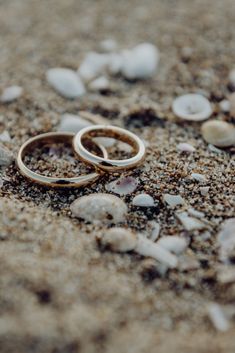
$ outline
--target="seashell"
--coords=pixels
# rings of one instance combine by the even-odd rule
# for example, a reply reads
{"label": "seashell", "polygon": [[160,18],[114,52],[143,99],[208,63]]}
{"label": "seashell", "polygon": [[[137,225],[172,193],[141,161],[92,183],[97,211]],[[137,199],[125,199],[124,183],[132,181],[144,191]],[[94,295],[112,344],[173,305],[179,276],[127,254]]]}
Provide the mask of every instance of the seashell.
{"label": "seashell", "polygon": [[155,206],[154,199],[149,195],[145,193],[143,193],[138,195],[133,198],[132,203],[134,206],[145,207],[153,207]]}
{"label": "seashell", "polygon": [[8,166],[13,160],[13,156],[11,152],[5,147],[4,148],[1,144],[0,147],[0,166]]}
{"label": "seashell", "polygon": [[219,147],[226,147],[231,146],[235,144],[235,126],[226,122],[217,120],[212,120],[203,124],[201,129],[203,137],[206,142]]}
{"label": "seashell", "polygon": [[48,83],[61,95],[66,98],[73,99],[83,95],[85,92],[85,88],[80,78],[76,73],[75,71],[65,68],[52,68],[47,71],[46,75]]}
{"label": "seashell", "polygon": [[172,109],[175,115],[180,118],[185,120],[194,121],[201,121],[207,119],[211,116],[212,112],[211,104],[210,103],[207,98],[199,94],[186,94],[175,99],[172,105]]}
{"label": "seashell", "polygon": [[125,78],[130,79],[147,79],[152,77],[156,72],[159,60],[159,53],[157,47],[149,43],[142,43],[137,46],[131,50],[127,50],[122,53],[123,57],[123,64],[121,70],[121,72]]}
{"label": "seashell", "polygon": [[102,235],[99,240],[100,244],[106,248],[106,247],[113,251],[122,252],[127,252],[132,250],[136,247],[137,243],[137,234],[131,230],[119,227],[115,227],[107,230]]}
{"label": "seashell", "polygon": [[109,224],[113,224],[125,221],[128,209],[125,203],[121,199],[116,196],[108,194],[102,193],[98,193],[85,196],[81,197],[77,199],[71,204],[70,208],[74,216],[81,218],[89,222],[94,223],[98,223],[100,222]]}
{"label": "seashell", "polygon": [[171,207],[173,208],[179,205],[183,205],[185,202],[183,198],[179,195],[164,194],[163,196],[163,200]]}
{"label": "seashell", "polygon": [[103,74],[104,74],[107,69],[110,59],[110,55],[108,54],[102,54],[94,52],[89,52],[81,64],[78,70],[78,72],[81,78],[86,82],[88,82]]}
{"label": "seashell", "polygon": [[230,111],[230,104],[229,100],[223,99],[225,100],[222,100],[219,104],[219,106],[222,112],[226,113]]}
{"label": "seashell", "polygon": [[19,86],[12,86],[5,88],[1,96],[0,97],[0,101],[3,103],[9,103],[15,100],[21,96],[23,92],[23,88]]}
{"label": "seashell", "polygon": [[229,96],[229,98],[230,112],[232,116],[235,116],[235,92],[233,93]]}
{"label": "seashell", "polygon": [[206,182],[207,180],[205,176],[199,173],[192,173],[191,176],[191,178],[199,182]]}
{"label": "seashell", "polygon": [[61,121],[58,127],[58,131],[63,131],[76,133],[82,129],[83,128],[92,125],[92,123],[87,120],[80,117],[81,116],[65,113],[67,114],[63,114],[61,118]]}
{"label": "seashell", "polygon": [[125,176],[127,177],[121,177],[113,181],[105,186],[105,188],[107,191],[115,193],[119,195],[127,195],[133,192],[134,192],[138,185],[138,180],[130,176]]}
{"label": "seashell", "polygon": [[182,152],[186,152],[191,153],[197,150],[190,144],[186,143],[179,143],[177,146],[177,150]]}
{"label": "seashell", "polygon": [[222,308],[219,304],[215,303],[210,303],[207,308],[208,315],[212,323],[217,330],[222,332],[226,332],[230,327],[230,323],[225,315],[225,314]]}
{"label": "seashell", "polygon": [[195,230],[199,230],[205,228],[205,224],[199,220],[193,217],[187,216],[189,215],[185,212],[181,212],[183,213],[176,213],[176,217],[179,219],[183,226],[187,231]]}
{"label": "seashell", "polygon": [[108,39],[101,41],[100,45],[100,49],[105,52],[112,52],[116,50],[117,50],[117,42],[113,39]]}
{"label": "seashell", "polygon": [[169,251],[175,253],[173,254],[179,255],[184,252],[188,245],[187,241],[183,238],[176,236],[164,236],[157,241],[157,244],[161,246],[165,249]]}
{"label": "seashell", "polygon": [[89,90],[94,91],[101,91],[108,90],[110,87],[110,83],[108,79],[104,76],[101,76],[90,82],[88,86]]}
{"label": "seashell", "polygon": [[177,267],[178,261],[177,257],[156,243],[154,243],[150,240],[146,239],[146,238],[139,234],[138,239],[137,246],[135,250],[140,255],[153,258],[162,263],[166,265],[170,268],[174,268]]}

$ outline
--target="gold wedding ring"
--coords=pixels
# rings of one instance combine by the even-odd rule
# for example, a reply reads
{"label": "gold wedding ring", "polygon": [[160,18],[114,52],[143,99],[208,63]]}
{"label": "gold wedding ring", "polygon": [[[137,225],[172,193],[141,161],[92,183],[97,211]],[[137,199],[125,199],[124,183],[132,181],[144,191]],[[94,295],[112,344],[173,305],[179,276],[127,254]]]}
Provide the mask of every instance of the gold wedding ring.
{"label": "gold wedding ring", "polygon": [[[145,148],[144,144],[140,138],[134,134],[127,130],[115,126],[107,125],[93,125],[95,126],[90,126],[83,129],[77,133],[73,140],[74,149],[78,155],[81,160],[88,164],[90,164],[101,170],[111,172],[121,170],[129,169],[138,166],[143,160],[145,156]],[[104,137],[113,138],[123,142],[129,144],[133,149],[134,156],[130,158],[121,160],[117,160],[111,159],[104,157],[100,157],[92,153],[85,147],[84,142],[88,139],[98,138],[96,137]]]}
{"label": "gold wedding ring", "polygon": [[[67,178],[51,177],[42,175],[35,172],[31,170],[25,165],[24,161],[24,157],[28,154],[33,151],[34,148],[40,146],[44,144],[63,143],[67,143],[72,144],[72,142],[74,135],[73,133],[61,132],[51,132],[49,133],[42,134],[35,137],[31,138],[22,145],[18,153],[17,160],[17,164],[20,171],[22,175],[23,175],[32,181],[41,184],[53,187],[77,187],[86,185],[96,180],[100,177],[100,172],[98,173],[96,172],[83,175],[77,177]],[[106,149],[101,145],[93,141],[93,145],[100,151],[105,159],[108,157]]]}

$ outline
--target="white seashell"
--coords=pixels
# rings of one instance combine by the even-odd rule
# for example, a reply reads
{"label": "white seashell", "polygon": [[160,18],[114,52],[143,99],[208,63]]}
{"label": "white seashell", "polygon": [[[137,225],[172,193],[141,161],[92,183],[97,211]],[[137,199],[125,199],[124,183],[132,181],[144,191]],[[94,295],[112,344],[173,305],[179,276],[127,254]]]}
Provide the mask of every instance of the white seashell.
{"label": "white seashell", "polygon": [[85,88],[80,78],[75,71],[65,68],[52,68],[47,71],[46,75],[48,83],[61,95],[66,98],[72,99],[81,96],[85,93]]}
{"label": "white seashell", "polygon": [[164,194],[163,196],[163,200],[171,207],[173,208],[179,205],[183,205],[185,202],[183,198],[179,195]]}
{"label": "white seashell", "polygon": [[206,186],[207,187],[200,187],[200,189],[199,189],[202,196],[206,196],[208,194],[210,187]]}
{"label": "white seashell", "polygon": [[219,104],[221,111],[222,111],[226,113],[230,111],[230,104],[229,100],[225,100],[227,99],[223,100],[219,103]]}
{"label": "white seashell", "polygon": [[133,250],[136,247],[137,243],[137,235],[132,230],[119,227],[115,227],[107,230],[104,233],[99,240],[101,244],[105,247],[108,247],[110,250],[120,252],[125,252]]}
{"label": "white seashell", "polygon": [[176,236],[164,236],[157,241],[157,244],[161,246],[165,249],[169,251],[175,253],[173,254],[179,255],[184,252],[188,245],[187,241],[183,238]]}
{"label": "white seashell", "polygon": [[181,151],[182,152],[186,152],[191,153],[197,150],[190,144],[186,143],[179,143],[177,146],[177,150]]}
{"label": "white seashell", "polygon": [[13,160],[13,156],[11,152],[6,148],[1,145],[0,146],[0,166],[8,166]]}
{"label": "white seashell", "polygon": [[119,195],[127,195],[133,192],[134,192],[138,185],[138,180],[130,176],[125,176],[127,177],[121,177],[113,181],[105,186],[105,188],[107,191],[115,193]]}
{"label": "white seashell", "polygon": [[60,125],[59,123],[58,131],[63,131],[76,133],[82,129],[83,128],[92,125],[92,123],[87,120],[80,117],[81,116],[66,113],[62,115]]}
{"label": "white seashell", "polygon": [[158,237],[159,237],[160,231],[160,224],[155,221],[150,221],[149,224],[151,227],[152,228],[151,233],[149,237],[150,240],[154,242],[155,242]]}
{"label": "white seashell", "polygon": [[207,308],[208,314],[211,321],[214,326],[218,331],[225,332],[230,329],[230,323],[226,317],[220,305],[216,303],[210,303]]}
{"label": "white seashell", "polygon": [[134,206],[145,207],[154,207],[155,205],[154,200],[150,195],[143,193],[138,195],[133,198],[132,203]]}
{"label": "white seashell", "polygon": [[94,52],[89,52],[81,64],[78,70],[78,72],[81,78],[86,82],[88,82],[105,73],[106,70],[108,66],[110,59],[110,58],[109,54],[102,54]]}
{"label": "white seashell", "polygon": [[229,74],[229,83],[233,86],[235,86],[235,69],[232,69]]}
{"label": "white seashell", "polygon": [[89,90],[94,91],[102,91],[106,90],[110,88],[110,84],[108,79],[104,76],[101,76],[96,79],[90,82],[88,86]]}
{"label": "white seashell", "polygon": [[81,218],[89,222],[93,223],[97,223],[101,222],[104,223],[113,224],[125,221],[127,212],[128,210],[126,205],[121,199],[116,196],[108,194],[100,193],[96,193],[98,194],[93,194],[86,196],[81,197],[77,199],[72,203],[70,207],[72,212],[74,216]]}
{"label": "white seashell", "polygon": [[11,138],[8,131],[4,130],[6,131],[3,131],[0,135],[0,141],[3,142],[10,142],[11,140]]}
{"label": "white seashell", "polygon": [[146,238],[139,234],[138,239],[137,246],[135,250],[136,252],[143,256],[150,257],[151,257],[164,264],[168,266],[169,268],[173,268],[177,267],[178,261],[176,256],[170,253],[170,252],[159,245],[155,243],[154,243],[150,240],[146,239]]}
{"label": "white seashell", "polygon": [[175,115],[180,118],[186,120],[195,121],[199,121],[207,119],[211,116],[212,112],[211,104],[210,103],[207,98],[199,94],[186,94],[175,99],[172,106],[172,109]]}
{"label": "white seashell", "polygon": [[205,224],[199,220],[195,218],[191,217],[190,218],[186,212],[181,212],[183,213],[176,213],[176,216],[180,221],[186,230],[190,231],[193,230],[199,230],[205,228]]}
{"label": "white seashell", "polygon": [[205,176],[199,173],[192,173],[191,176],[191,178],[199,182],[206,182],[207,180]]}
{"label": "white seashell", "polygon": [[123,52],[123,65],[121,71],[124,77],[128,79],[147,79],[152,77],[156,72],[159,60],[159,56],[158,49],[153,45],[149,43],[142,43],[137,46],[131,50],[127,50]]}
{"label": "white seashell", "polygon": [[233,93],[229,96],[229,100],[230,110],[231,115],[235,116],[235,92]]}
{"label": "white seashell", "polygon": [[203,137],[206,142],[219,147],[226,147],[231,146],[235,144],[235,126],[226,122],[217,120],[212,120],[203,124],[201,129]]}
{"label": "white seashell", "polygon": [[101,41],[100,46],[101,50],[105,52],[112,52],[116,50],[117,50],[117,42],[113,39],[108,39]]}
{"label": "white seashell", "polygon": [[230,253],[235,249],[235,218],[230,218],[232,219],[228,219],[222,223],[220,232],[219,232],[217,237],[219,245],[220,245],[220,257],[221,261],[226,262],[228,262]]}
{"label": "white seashell", "polygon": [[23,91],[22,87],[18,86],[12,86],[5,88],[0,98],[0,101],[3,103],[9,103],[15,100],[21,96],[23,92]]}

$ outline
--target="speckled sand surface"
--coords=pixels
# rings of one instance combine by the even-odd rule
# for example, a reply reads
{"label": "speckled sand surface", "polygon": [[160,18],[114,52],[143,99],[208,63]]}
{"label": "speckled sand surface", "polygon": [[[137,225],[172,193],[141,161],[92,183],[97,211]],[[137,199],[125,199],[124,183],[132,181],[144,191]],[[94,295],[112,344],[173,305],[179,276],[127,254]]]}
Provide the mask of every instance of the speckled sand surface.
{"label": "speckled sand surface", "polygon": [[[29,353],[122,352],[235,353],[235,322],[231,320],[231,328],[225,333],[217,333],[208,319],[206,308],[210,301],[235,308],[235,283],[224,285],[218,279],[217,272],[220,265],[216,237],[219,226],[223,220],[234,217],[234,159],[232,149],[219,153],[210,150],[201,137],[199,123],[183,123],[176,120],[170,110],[171,101],[178,95],[192,91],[197,92],[203,90],[213,104],[214,116],[234,123],[234,118],[221,114],[218,103],[228,95],[228,74],[235,64],[235,0],[120,1],[108,0],[92,1],[58,0],[42,1],[18,0],[0,0],[0,88],[18,84],[24,88],[23,96],[10,105],[0,105],[0,129],[9,131],[12,141],[4,144],[15,154],[21,143],[31,136],[56,129],[62,113],[76,113],[81,109],[102,114],[113,123],[130,129],[149,143],[146,163],[129,174],[139,179],[139,186],[133,194],[122,197],[129,207],[127,225],[139,231],[144,230],[149,220],[156,219],[161,225],[161,235],[181,235],[190,240],[188,255],[198,262],[198,268],[190,271],[170,271],[162,278],[155,276],[145,259],[135,254],[120,254],[100,251],[95,239],[101,228],[72,218],[69,206],[77,197],[95,192],[105,192],[105,184],[115,178],[108,177],[88,188],[66,191],[57,191],[31,185],[20,176],[14,164],[7,169],[4,183],[0,190],[0,352]],[[159,72],[152,80],[142,83],[129,83],[120,78],[112,78],[112,90],[108,95],[88,94],[81,99],[70,101],[60,98],[45,81],[45,70],[58,66],[76,69],[86,53],[97,48],[98,42],[110,37],[116,39],[121,48],[131,47],[145,40],[157,45],[161,53]],[[164,193],[180,194],[195,210],[204,212],[208,222],[206,231],[186,232],[174,215],[174,211],[161,202]],[[159,204],[148,211],[138,210],[130,202],[139,192],[148,192]],[[197,150],[191,155],[180,154],[175,146],[182,142],[191,143]],[[189,61],[182,58],[182,47],[192,47],[194,51]],[[202,173],[208,180],[203,184],[190,178],[191,173]],[[201,196],[200,186],[210,186],[208,195]]]}

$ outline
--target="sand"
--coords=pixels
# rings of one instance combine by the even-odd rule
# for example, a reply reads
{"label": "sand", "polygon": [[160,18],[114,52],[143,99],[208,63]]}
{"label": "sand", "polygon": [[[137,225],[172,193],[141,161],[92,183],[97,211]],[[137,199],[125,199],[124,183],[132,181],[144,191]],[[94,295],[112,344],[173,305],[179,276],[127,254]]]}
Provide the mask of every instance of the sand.
{"label": "sand", "polygon": [[[187,255],[194,263],[194,270],[172,270],[161,276],[149,260],[133,253],[121,254],[104,251],[97,244],[96,237],[104,226],[94,226],[72,216],[69,205],[78,197],[96,192],[106,192],[105,184],[116,178],[108,175],[91,186],[79,189],[57,190],[31,184],[20,175],[14,163],[2,172],[3,184],[0,190],[0,254],[0,352],[29,353],[122,352],[231,353],[235,351],[235,321],[231,318],[231,329],[224,333],[217,332],[207,317],[207,303],[215,302],[233,310],[235,297],[235,283],[222,284],[218,277],[220,266],[216,236],[222,222],[234,216],[234,148],[219,152],[211,151],[203,140],[200,131],[201,123],[181,122],[173,116],[170,106],[173,99],[180,94],[191,92],[203,92],[213,104],[214,117],[233,123],[235,118],[221,112],[218,103],[231,93],[232,87],[228,87],[228,73],[234,67],[235,47],[235,4],[233,0],[225,0],[129,1],[102,0],[98,1],[52,0],[31,1],[1,0],[0,5],[0,89],[15,84],[24,87],[24,95],[12,104],[0,105],[1,131],[8,130],[12,140],[3,144],[16,154],[21,144],[33,135],[57,129],[62,113],[77,113],[80,109],[103,115],[112,123],[129,129],[148,142],[147,156],[144,165],[125,174],[138,178],[140,184],[133,194],[121,197],[128,204],[129,212],[125,225],[143,233],[151,219],[161,223],[161,235],[178,235],[186,237],[190,243]],[[47,69],[58,66],[76,69],[88,51],[97,49],[99,41],[113,37],[122,48],[131,47],[143,41],[151,42],[159,47],[161,58],[157,75],[146,82],[128,82],[119,77],[111,78],[112,90],[103,95],[89,93],[80,99],[72,101],[63,99],[46,83],[45,74]],[[167,193],[179,194],[195,209],[205,213],[207,230],[186,232],[175,216],[174,211],[164,204],[162,195]],[[146,210],[131,206],[131,200],[141,192],[148,192],[157,202],[157,207]],[[176,147],[179,142],[189,142],[197,149],[189,155],[179,153]],[[201,184],[190,177],[191,173],[200,173],[206,176],[207,182]],[[185,58],[183,47],[193,47],[192,56]],[[203,186],[210,186],[209,193],[203,197],[199,189]],[[68,158],[59,166],[69,165]],[[36,152],[31,161],[36,162],[38,156]]]}

